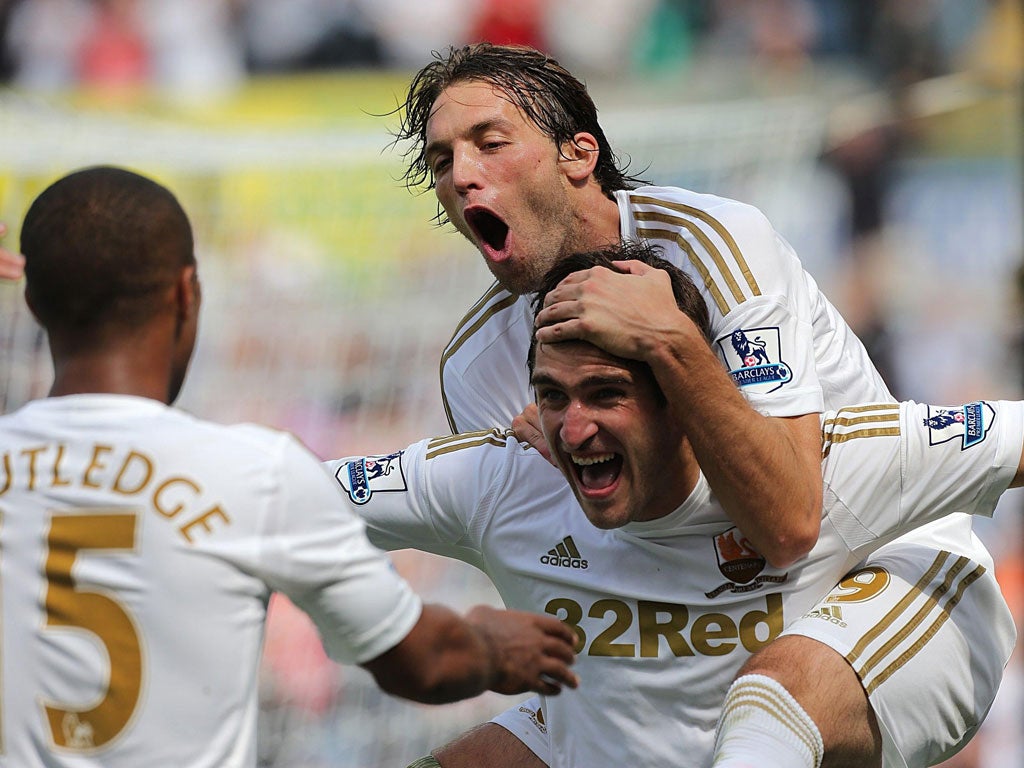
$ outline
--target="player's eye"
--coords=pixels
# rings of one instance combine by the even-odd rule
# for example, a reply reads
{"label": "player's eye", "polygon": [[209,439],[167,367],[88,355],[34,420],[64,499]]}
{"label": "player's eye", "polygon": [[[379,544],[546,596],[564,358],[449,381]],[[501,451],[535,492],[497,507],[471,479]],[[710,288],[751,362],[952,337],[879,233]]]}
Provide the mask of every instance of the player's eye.
{"label": "player's eye", "polygon": [[567,400],[565,393],[557,389],[546,387],[542,387],[537,390],[537,398],[538,406],[550,409],[561,407]]}
{"label": "player's eye", "polygon": [[593,392],[592,395],[595,401],[603,402],[612,401],[616,401],[622,399],[626,394],[624,390],[620,388],[610,387],[603,387]]}

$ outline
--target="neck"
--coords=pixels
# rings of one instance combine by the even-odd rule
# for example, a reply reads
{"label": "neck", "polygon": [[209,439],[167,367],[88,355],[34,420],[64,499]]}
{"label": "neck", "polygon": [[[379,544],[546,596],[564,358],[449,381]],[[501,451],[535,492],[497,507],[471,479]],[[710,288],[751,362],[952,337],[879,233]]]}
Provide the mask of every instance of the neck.
{"label": "neck", "polygon": [[143,329],[130,339],[103,343],[83,344],[81,340],[67,342],[51,336],[50,340],[54,371],[54,380],[49,393],[51,397],[88,393],[132,395],[169,403],[173,376],[170,337]]}
{"label": "neck", "polygon": [[620,243],[621,238],[620,221],[618,206],[615,200],[606,196],[595,181],[591,179],[586,194],[582,199],[582,205],[578,207],[577,217],[580,228],[581,249],[597,249]]}

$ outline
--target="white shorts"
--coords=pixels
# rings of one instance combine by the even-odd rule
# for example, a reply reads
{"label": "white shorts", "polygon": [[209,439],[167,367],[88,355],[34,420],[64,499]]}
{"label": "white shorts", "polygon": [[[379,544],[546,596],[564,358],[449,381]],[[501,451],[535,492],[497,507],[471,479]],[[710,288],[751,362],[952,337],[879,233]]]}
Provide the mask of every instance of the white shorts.
{"label": "white shorts", "polygon": [[870,556],[809,612],[789,625],[782,635],[802,635],[818,640],[844,656],[860,678],[875,712],[883,739],[883,768],[903,768],[932,765],[953,756],[974,735],[992,705],[1016,638],[1013,619],[997,584],[989,561],[985,566],[967,557],[900,539]]}
{"label": "white shorts", "polygon": [[[782,634],[808,636],[834,649],[849,661],[867,691],[881,730],[883,745],[883,768],[914,768],[938,763],[959,751],[975,733],[991,707],[1016,638],[1013,619],[996,582],[991,564],[935,548],[933,535],[931,547],[901,538],[871,555],[804,616],[793,621]],[[491,719],[525,743],[541,760],[550,765],[550,749],[541,696],[534,696]],[[978,552],[978,559],[985,559],[985,550],[976,539],[956,549]],[[975,536],[964,527],[965,536]]]}
{"label": "white shorts", "polygon": [[551,765],[548,731],[544,717],[542,696],[534,695],[521,703],[510,708],[492,718],[491,722],[498,724],[508,730],[527,746],[535,755],[547,765]]}

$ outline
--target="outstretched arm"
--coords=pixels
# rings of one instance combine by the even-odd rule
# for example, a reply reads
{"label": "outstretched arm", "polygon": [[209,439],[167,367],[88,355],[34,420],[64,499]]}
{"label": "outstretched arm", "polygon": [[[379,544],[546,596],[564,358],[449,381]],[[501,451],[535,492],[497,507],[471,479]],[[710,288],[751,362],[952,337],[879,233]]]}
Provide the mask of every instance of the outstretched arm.
{"label": "outstretched arm", "polygon": [[426,703],[443,703],[474,696],[488,689],[504,694],[514,694],[530,691],[551,695],[559,693],[563,685],[576,688],[579,680],[572,671],[574,634],[564,623],[552,616],[478,606],[469,611],[464,619],[441,605],[425,604],[420,619],[407,636],[395,647],[363,665],[375,678],[380,687],[392,694]]}
{"label": "outstretched arm", "polygon": [[770,563],[782,568],[808,552],[818,538],[822,497],[820,424],[818,413],[789,418],[765,417],[754,410],[742,395],[693,321],[677,308],[666,272],[638,262],[617,262],[627,275],[597,267],[570,275],[548,296],[537,320],[536,338],[541,344],[570,339],[586,340],[616,356],[643,361],[651,368],[686,431],[704,475],[729,516]]}

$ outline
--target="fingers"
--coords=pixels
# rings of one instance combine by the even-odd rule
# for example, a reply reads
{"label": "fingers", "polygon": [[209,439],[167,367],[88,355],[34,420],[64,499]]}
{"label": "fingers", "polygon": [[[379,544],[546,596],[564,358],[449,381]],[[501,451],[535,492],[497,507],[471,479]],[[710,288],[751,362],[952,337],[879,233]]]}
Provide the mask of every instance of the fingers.
{"label": "fingers", "polygon": [[24,259],[21,255],[6,250],[0,247],[0,279],[9,280],[18,280],[23,276],[24,270]]}
{"label": "fingers", "polygon": [[538,675],[535,690],[546,695],[557,695],[565,687],[572,689],[577,689],[580,681],[577,675],[566,664],[549,664],[547,668]]}
{"label": "fingers", "polygon": [[[557,618],[540,615],[538,615],[538,619],[542,624],[542,628],[549,634],[563,642],[571,648],[575,646],[578,640],[577,634],[569,625]],[[574,650],[568,658],[573,658],[575,654]]]}
{"label": "fingers", "polygon": [[[24,257],[19,254],[0,247],[0,279],[9,280],[15,280],[19,279],[23,276],[24,266]],[[7,234],[7,227],[5,223],[0,222],[0,240]]]}
{"label": "fingers", "polygon": [[626,273],[634,275],[644,275],[656,269],[656,268],[639,261],[633,260],[617,260],[612,262],[616,267]]}
{"label": "fingers", "polygon": [[496,639],[497,658],[500,665],[492,689],[500,693],[513,694],[530,690],[549,695],[555,695],[564,687],[576,688],[579,683],[578,677],[570,668],[575,659],[574,645],[576,641],[575,632],[558,619],[550,615],[511,610],[488,614],[493,618],[498,618],[504,629],[491,637]]}
{"label": "fingers", "polygon": [[517,416],[513,419],[512,429],[518,440],[527,443],[541,454],[551,464],[555,464],[551,454],[550,449],[541,429],[538,409],[536,403],[531,403]]}

